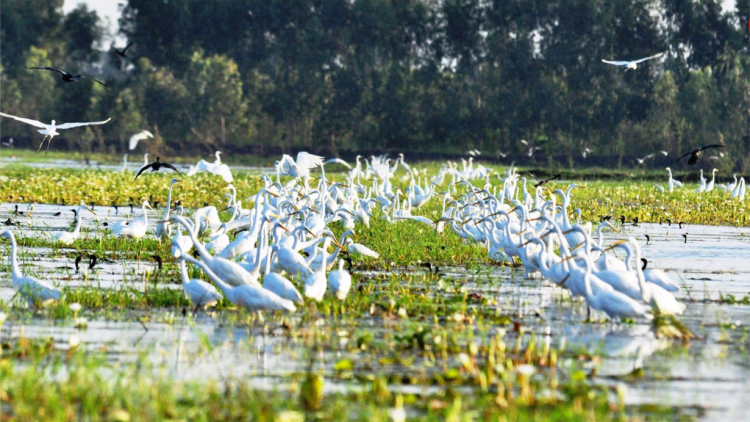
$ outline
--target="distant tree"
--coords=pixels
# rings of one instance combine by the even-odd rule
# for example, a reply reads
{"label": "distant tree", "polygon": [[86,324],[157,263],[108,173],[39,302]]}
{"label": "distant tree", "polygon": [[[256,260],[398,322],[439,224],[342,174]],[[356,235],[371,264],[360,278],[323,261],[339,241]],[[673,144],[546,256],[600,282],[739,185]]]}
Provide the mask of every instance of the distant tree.
{"label": "distant tree", "polygon": [[42,48],[52,49],[60,40],[63,0],[3,0],[0,12],[0,28],[1,58],[7,72],[14,78],[23,67],[24,56],[31,46]]}
{"label": "distant tree", "polygon": [[101,41],[104,31],[99,17],[95,10],[89,10],[85,3],[81,3],[64,17],[63,27],[66,40],[67,54],[68,59],[72,61],[89,63],[94,62],[99,59],[99,51],[95,48]]}

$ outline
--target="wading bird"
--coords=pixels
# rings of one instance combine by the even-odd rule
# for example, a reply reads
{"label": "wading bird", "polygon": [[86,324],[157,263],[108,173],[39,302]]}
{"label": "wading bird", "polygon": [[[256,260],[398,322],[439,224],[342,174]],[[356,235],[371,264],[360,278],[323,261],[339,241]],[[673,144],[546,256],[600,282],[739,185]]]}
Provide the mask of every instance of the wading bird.
{"label": "wading bird", "polygon": [[8,231],[3,231],[0,235],[9,239],[11,243],[10,261],[11,267],[11,277],[13,285],[28,300],[30,307],[37,303],[43,303],[59,300],[62,296],[62,292],[57,288],[53,286],[46,281],[31,277],[24,277],[19,266],[17,258],[18,253],[16,240],[12,232]]}
{"label": "wading bird", "polygon": [[662,52],[655,55],[631,61],[611,61],[602,59],[602,62],[613,65],[617,66],[621,66],[625,68],[625,72],[630,69],[636,70],[638,66],[637,65],[648,60],[661,57],[666,53]]}
{"label": "wading bird", "polygon": [[82,221],[82,211],[87,210],[96,215],[94,211],[85,204],[81,204],[78,209],[78,211],[76,214],[76,226],[72,232],[64,232],[58,233],[52,237],[53,239],[58,242],[66,245],[70,245],[76,240],[80,237],[80,233]]}
{"label": "wading bird", "polygon": [[688,165],[694,165],[698,160],[701,153],[705,150],[711,148],[721,148],[726,146],[719,144],[711,144],[713,145],[708,145],[692,151],[686,153],[682,156],[675,162],[679,163],[684,157],[691,156],[688,160]]}
{"label": "wading bird", "polygon": [[157,157],[155,162],[145,165],[140,169],[135,178],[134,181],[145,171],[151,167],[153,173],[154,172],[158,171],[162,168],[166,168],[174,171],[181,175],[179,171],[176,167],[168,163],[160,162],[160,157]]}
{"label": "wading bird", "polygon": [[61,74],[63,82],[77,82],[81,79],[90,79],[106,87],[112,89],[108,85],[94,78],[87,75],[77,74],[71,74],[67,72],[51,67],[43,66],[45,67],[27,67],[27,69],[34,70],[47,70],[56,72]]}
{"label": "wading bird", "polygon": [[97,125],[101,125],[111,121],[111,117],[104,121],[79,123],[66,123],[57,125],[55,120],[51,120],[51,124],[45,124],[39,121],[14,116],[0,112],[0,116],[11,118],[42,129],[37,131],[45,136],[38,149],[40,151],[44,143],[44,141],[48,139],[47,151],[49,150],[51,139],[58,134],[57,129],[68,129],[82,126]]}

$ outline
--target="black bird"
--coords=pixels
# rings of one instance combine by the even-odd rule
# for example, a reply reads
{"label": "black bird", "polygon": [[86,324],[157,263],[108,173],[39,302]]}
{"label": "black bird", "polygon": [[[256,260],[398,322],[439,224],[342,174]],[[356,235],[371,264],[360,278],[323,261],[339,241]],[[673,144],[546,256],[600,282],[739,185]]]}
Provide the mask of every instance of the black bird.
{"label": "black bird", "polygon": [[115,214],[118,215],[119,213],[118,206],[115,204],[113,204],[113,206],[115,210]]}
{"label": "black bird", "polygon": [[636,226],[638,226],[639,219],[638,217],[634,217],[633,221],[633,225]]}
{"label": "black bird", "polygon": [[686,223],[683,222],[681,221],[677,224],[679,225],[679,229],[682,229],[682,225]]}
{"label": "black bird", "polygon": [[640,270],[645,271],[648,264],[648,260],[644,258],[641,258],[641,262],[643,263],[642,269]]}
{"label": "black bird", "polygon": [[27,69],[42,70],[48,70],[60,73],[64,82],[77,82],[83,78],[92,80],[108,88],[112,88],[106,84],[94,78],[87,75],[77,74],[71,74],[61,70],[51,67],[43,66],[45,67],[27,67]]}
{"label": "black bird", "polygon": [[648,246],[650,242],[650,236],[647,234],[645,234],[645,239],[646,237],[647,241],[646,245]]}
{"label": "black bird", "polygon": [[539,187],[553,180],[559,179],[561,178],[561,174],[558,174],[550,178],[539,182],[534,185],[535,189],[537,187]]}
{"label": "black bird", "polygon": [[18,211],[19,205],[16,204],[15,207],[15,211],[13,211],[13,214],[18,215],[22,215],[25,213],[22,211]]}
{"label": "black bird", "polygon": [[687,236],[688,234],[686,233],[684,234],[682,234],[682,236],[684,239],[684,243],[687,243]]}
{"label": "black bird", "polygon": [[162,259],[157,255],[152,255],[151,258],[157,263],[159,273],[162,269],[163,265]]}
{"label": "black bird", "polygon": [[697,162],[702,151],[711,148],[720,148],[726,146],[719,144],[714,144],[708,145],[695,150],[689,152],[680,157],[676,162],[679,163],[681,159],[686,158],[684,157],[690,156],[688,161],[688,165],[693,165]]}
{"label": "black bird", "polygon": [[126,54],[125,54],[128,49],[132,46],[133,42],[129,42],[124,49],[120,50],[116,48],[113,46],[111,47],[119,56],[123,58],[127,58]]}
{"label": "black bird", "polygon": [[57,217],[61,215],[63,213],[61,212],[56,212],[58,213],[54,213],[53,216]]}
{"label": "black bird", "polygon": [[623,215],[620,217],[621,225],[624,225],[625,223],[625,216]]}
{"label": "black bird", "polygon": [[12,226],[16,225],[9,217],[7,220],[2,223],[7,226]]}
{"label": "black bird", "polygon": [[667,223],[668,221],[668,226],[671,226],[672,222],[671,219],[666,219]]}
{"label": "black bird", "polygon": [[181,175],[178,169],[171,164],[167,163],[160,162],[160,157],[157,157],[155,162],[145,165],[140,169],[134,180],[134,181],[145,171],[151,167],[153,173],[154,172],[158,171],[162,168],[167,168],[172,170],[176,172]]}

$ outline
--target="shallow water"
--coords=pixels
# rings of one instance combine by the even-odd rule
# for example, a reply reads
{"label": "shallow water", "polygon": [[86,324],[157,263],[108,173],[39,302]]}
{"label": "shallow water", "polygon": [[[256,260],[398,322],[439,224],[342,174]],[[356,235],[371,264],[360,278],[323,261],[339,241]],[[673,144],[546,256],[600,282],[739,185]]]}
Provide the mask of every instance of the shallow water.
{"label": "shallow water", "polygon": [[[627,226],[624,233],[608,233],[608,241],[634,236],[644,243],[646,233],[652,238],[642,253],[651,261],[650,266],[664,269],[684,287],[678,295],[688,307],[681,321],[699,337],[688,344],[656,338],[649,324],[622,325],[585,323],[586,311],[582,303],[563,299],[567,294],[543,281],[524,278],[522,270],[490,266],[471,272],[459,267],[442,267],[441,283],[494,299],[502,314],[514,315],[514,321],[554,346],[566,345],[562,365],[577,365],[579,351],[602,354],[601,362],[588,364],[595,382],[608,386],[627,385],[626,404],[655,404],[694,408],[695,416],[711,420],[749,420],[750,410],[742,400],[750,396],[750,364],[745,324],[750,323],[750,306],[719,305],[711,301],[729,293],[740,298],[750,293],[750,229],[729,227],[642,224],[637,227]],[[136,322],[142,312],[137,310],[117,321],[94,318],[84,330],[38,317],[3,327],[2,338],[52,338],[63,349],[73,334],[90,350],[104,350],[113,361],[129,362],[145,351],[151,359],[179,379],[203,379],[207,377],[240,377],[251,379],[254,387],[275,388],[283,377],[314,367],[324,369],[327,389],[360,388],[358,381],[337,379],[333,366],[344,357],[360,363],[364,356],[348,345],[365,329],[377,339],[393,337],[394,322],[382,317],[365,315],[344,321],[334,319],[317,321],[339,339],[316,352],[301,339],[287,336],[276,315],[245,329],[229,326],[222,315],[210,316],[203,313],[186,320],[179,309],[150,311],[148,323]],[[56,252],[41,248],[24,248],[24,269],[59,284],[82,285],[87,282],[72,269],[75,250],[65,247]],[[156,271],[153,262],[124,260],[99,263],[99,273],[90,275],[88,283],[105,288],[134,287],[137,291],[146,274]],[[72,219],[71,206],[35,205],[32,217],[10,216],[29,225],[13,226],[8,229],[25,236],[46,235],[69,229]],[[377,358],[386,354],[365,355],[369,367],[355,366],[354,376],[389,374],[431,374],[439,369],[424,363],[419,352],[400,352],[415,358],[411,366],[379,364]],[[99,223],[125,220],[124,208],[97,207],[99,222],[91,215],[84,215],[84,236],[94,237]],[[423,267],[411,267],[390,272],[378,271],[355,272],[355,278],[374,283],[391,274],[406,277],[427,272]],[[14,294],[7,269],[7,253],[0,260],[6,271],[0,274],[0,299],[9,300]],[[644,368],[644,377],[636,380],[626,378],[636,366]],[[16,204],[1,204],[0,217],[7,218]],[[434,387],[397,386],[393,388],[426,392]],[[446,294],[439,286],[432,284],[425,294]],[[164,288],[180,288],[176,281],[159,284]],[[153,211],[148,218],[161,218],[162,211]],[[490,335],[510,327],[492,327]],[[509,331],[507,343],[518,334]],[[130,217],[141,216],[138,209]],[[681,235],[688,232],[687,243]]]}

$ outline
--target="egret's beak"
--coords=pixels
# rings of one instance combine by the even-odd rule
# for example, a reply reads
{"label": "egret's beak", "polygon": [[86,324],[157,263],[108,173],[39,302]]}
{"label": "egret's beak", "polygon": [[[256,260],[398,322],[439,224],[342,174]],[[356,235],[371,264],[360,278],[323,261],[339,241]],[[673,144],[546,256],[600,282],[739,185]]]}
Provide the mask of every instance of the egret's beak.
{"label": "egret's beak", "polygon": [[90,207],[86,206],[87,210],[92,213],[92,214],[97,215],[96,212],[93,211]]}
{"label": "egret's beak", "polygon": [[441,217],[441,218],[434,220],[433,223],[436,224],[440,222],[444,222],[453,221],[453,218],[447,217]]}
{"label": "egret's beak", "polygon": [[272,191],[268,190],[266,190],[267,193],[277,198],[281,196],[280,195]]}
{"label": "egret's beak", "polygon": [[280,224],[279,225],[280,229],[281,228],[288,233],[289,233],[289,231],[284,225]]}
{"label": "egret's beak", "polygon": [[356,215],[352,212],[346,209],[344,211],[351,215],[356,217]]}
{"label": "egret's beak", "polygon": [[169,219],[165,219],[167,220],[163,220],[157,221],[157,224],[162,224],[171,222],[171,220]]}
{"label": "egret's beak", "polygon": [[305,231],[315,238],[317,239],[319,237],[316,235],[310,230],[306,227],[304,227]]}
{"label": "egret's beak", "polygon": [[462,222],[459,226],[459,228],[463,227],[466,224],[472,220],[470,219],[465,220],[467,221]]}
{"label": "egret's beak", "polygon": [[344,247],[344,246],[339,243],[336,239],[332,238],[331,239],[332,243],[337,247],[342,250],[346,249]]}
{"label": "egret's beak", "polygon": [[309,207],[310,210],[318,214],[320,214],[320,211],[319,211],[312,207]]}

